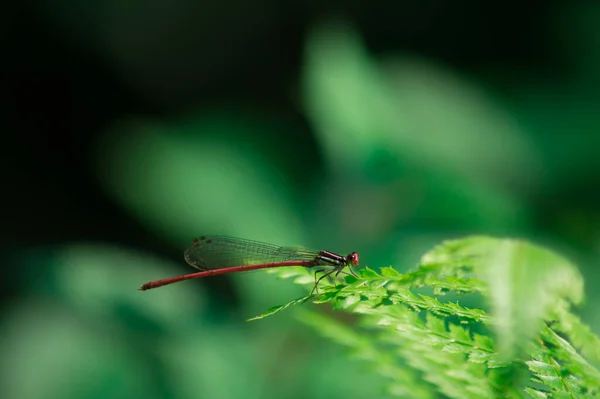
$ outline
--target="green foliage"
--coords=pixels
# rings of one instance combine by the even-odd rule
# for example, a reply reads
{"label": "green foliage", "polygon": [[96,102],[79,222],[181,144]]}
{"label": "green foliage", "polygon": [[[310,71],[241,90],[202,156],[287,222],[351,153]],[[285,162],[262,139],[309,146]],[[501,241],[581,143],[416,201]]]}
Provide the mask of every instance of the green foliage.
{"label": "green foliage", "polygon": [[[305,308],[299,308],[299,319],[327,337],[347,347],[354,358],[364,361],[370,369],[389,378],[388,394],[399,397],[432,398],[441,395],[450,398],[594,398],[600,390],[600,371],[592,364],[600,362],[600,339],[570,311],[569,304],[582,302],[583,282],[576,268],[565,259],[546,249],[522,241],[484,237],[469,237],[464,239],[445,242],[424,255],[416,271],[403,274],[390,267],[382,268],[379,273],[369,268],[361,270],[359,279],[348,276],[345,283],[320,286],[320,295],[304,297],[270,309],[253,320],[268,316],[294,305],[311,300],[315,303],[330,303],[335,309],[356,315],[356,325],[352,326]],[[312,288],[310,271],[299,267],[281,277],[294,277],[298,283]]]}

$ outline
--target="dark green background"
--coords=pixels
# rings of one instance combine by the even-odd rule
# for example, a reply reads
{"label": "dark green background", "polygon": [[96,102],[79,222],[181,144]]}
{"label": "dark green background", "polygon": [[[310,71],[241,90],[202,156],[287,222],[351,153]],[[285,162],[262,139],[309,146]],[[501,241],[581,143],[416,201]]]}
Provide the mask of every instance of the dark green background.
{"label": "dark green background", "polygon": [[33,0],[8,5],[2,15],[2,105],[0,123],[4,135],[0,168],[3,185],[2,307],[0,317],[0,384],[5,398],[373,398],[381,393],[383,379],[297,321],[293,309],[252,324],[243,320],[305,293],[300,287],[262,272],[193,281],[143,293],[136,288],[148,280],[190,272],[181,255],[192,237],[204,234],[221,234],[345,253],[357,250],[365,267],[395,266],[400,272],[414,266],[423,252],[442,240],[480,233],[530,239],[561,252],[577,264],[586,278],[587,303],[580,313],[596,332],[600,332],[598,281],[600,173],[600,6],[594,2],[502,2],[495,6],[463,1],[345,2],[200,2],[188,0],[122,3]]}

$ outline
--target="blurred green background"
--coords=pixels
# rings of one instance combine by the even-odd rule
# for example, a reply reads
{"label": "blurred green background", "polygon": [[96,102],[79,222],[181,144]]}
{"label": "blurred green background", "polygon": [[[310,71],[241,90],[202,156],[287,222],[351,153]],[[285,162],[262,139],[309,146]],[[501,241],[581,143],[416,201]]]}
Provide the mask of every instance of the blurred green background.
{"label": "blurred green background", "polygon": [[391,265],[401,271],[414,267],[420,255],[441,240],[477,233],[528,238],[557,250],[578,264],[586,279],[587,303],[579,312],[596,333],[600,332],[598,256],[600,252],[600,5],[595,2],[505,2],[496,6],[463,1],[347,2],[199,2],[188,0],[119,3],[34,0],[9,4],[2,16],[2,128],[3,228],[0,384],[4,398],[370,398],[380,396],[383,379],[299,322],[291,309],[255,323],[244,320],[305,293],[301,287],[262,272],[192,281],[141,293],[136,288],[148,280],[191,272],[181,256],[190,239],[203,234],[223,234],[275,243],[361,254],[361,264],[373,268]]}

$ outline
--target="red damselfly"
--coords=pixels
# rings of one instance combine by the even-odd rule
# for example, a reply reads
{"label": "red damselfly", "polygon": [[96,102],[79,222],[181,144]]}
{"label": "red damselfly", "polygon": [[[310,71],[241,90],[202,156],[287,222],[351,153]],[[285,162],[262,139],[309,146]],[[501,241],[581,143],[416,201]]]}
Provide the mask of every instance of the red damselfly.
{"label": "red damselfly", "polygon": [[[358,277],[350,267],[359,265],[359,256],[356,252],[343,256],[326,250],[314,251],[296,247],[279,246],[255,241],[223,236],[203,236],[193,240],[192,245],[185,251],[184,256],[187,263],[200,271],[193,273],[147,282],[138,289],[147,290],[186,280],[231,273],[270,268],[293,266],[301,266],[309,268],[321,267],[315,271],[315,284],[313,291],[317,288],[318,283],[324,278],[333,274],[336,278],[340,274],[349,274],[344,271],[346,267],[354,277]],[[322,276],[317,279],[317,273],[323,272]]]}

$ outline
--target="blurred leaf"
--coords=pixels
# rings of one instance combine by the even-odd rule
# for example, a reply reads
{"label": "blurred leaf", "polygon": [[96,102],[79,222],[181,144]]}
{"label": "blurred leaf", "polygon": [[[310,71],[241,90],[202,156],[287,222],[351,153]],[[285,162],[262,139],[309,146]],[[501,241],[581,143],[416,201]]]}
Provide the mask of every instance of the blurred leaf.
{"label": "blurred leaf", "polygon": [[[323,218],[331,218],[331,224],[339,227],[341,237],[353,230],[349,238],[376,245],[406,224],[459,226],[476,231],[500,233],[529,225],[531,212],[514,189],[515,183],[529,186],[542,169],[534,148],[512,116],[490,91],[447,68],[428,61],[398,56],[380,63],[369,54],[355,29],[345,23],[328,23],[317,26],[308,38],[303,78],[304,106],[325,153],[330,169],[339,180],[325,188],[326,194],[323,200]],[[343,196],[338,195],[343,189],[349,191]]]}
{"label": "blurred leaf", "polygon": [[91,317],[113,319],[123,316],[121,312],[128,309],[137,315],[145,318],[148,322],[155,323],[162,329],[174,331],[193,321],[204,311],[205,302],[200,294],[199,284],[188,284],[184,283],[143,292],[137,288],[149,280],[168,277],[176,267],[168,267],[166,262],[135,251],[99,243],[83,243],[69,246],[56,251],[56,275],[59,294],[66,300],[67,304]]}
{"label": "blurred leaf", "polygon": [[490,290],[489,297],[495,322],[494,327],[498,335],[499,351],[509,359],[514,356],[522,343],[527,342],[537,334],[542,326],[542,320],[552,315],[563,299],[579,305],[583,297],[583,280],[575,266],[565,259],[549,250],[529,243],[515,240],[484,237],[471,237],[461,240],[449,241],[437,247],[422,258],[429,262],[436,260],[441,262],[445,259],[472,265],[486,282]]}
{"label": "blurred leaf", "polygon": [[376,343],[370,336],[342,323],[338,322],[331,318],[305,309],[299,309],[296,316],[306,324],[313,327],[322,335],[350,349],[349,355],[362,361],[373,365],[371,374],[376,374],[381,378],[389,379],[394,382],[387,382],[387,391],[393,396],[425,399],[435,397],[430,387],[420,384],[416,373],[400,364],[392,353],[377,347]]}
{"label": "blurred leaf", "polygon": [[270,355],[265,351],[261,351],[250,331],[246,331],[242,334],[229,326],[223,328],[207,326],[201,330],[194,330],[183,331],[174,339],[163,342],[157,349],[166,367],[167,379],[172,382],[177,397],[188,399],[192,399],[200,397],[215,398],[261,398],[268,397],[267,371],[260,367]]}
{"label": "blurred leaf", "polygon": [[384,84],[363,48],[358,35],[346,26],[321,26],[313,31],[308,40],[303,84],[304,84],[305,105],[313,122],[318,129],[319,137],[332,165],[344,165],[354,162],[363,163],[366,155],[379,142],[379,117],[381,113],[380,107],[389,108],[390,104],[384,93],[379,90]]}
{"label": "blurred leaf", "polygon": [[510,114],[491,95],[477,85],[443,67],[427,61],[395,56],[382,67],[367,53],[356,31],[350,26],[340,23],[329,23],[317,27],[308,39],[304,77],[305,106],[333,165],[351,167],[355,164],[364,165],[368,158],[384,149],[391,154],[391,159],[402,158],[402,163],[427,170],[449,171],[467,177],[492,176],[515,179],[532,179],[527,174],[537,173],[538,163],[532,148]]}
{"label": "blurred leaf", "polygon": [[222,116],[218,120],[189,117],[171,125],[127,124],[108,132],[98,144],[96,167],[102,184],[111,196],[147,225],[181,242],[188,242],[191,238],[205,233],[204,229],[213,234],[225,234],[287,244],[298,244],[298,232],[302,230],[302,224],[295,212],[288,184],[266,160],[235,140],[252,133],[252,128],[244,128]]}
{"label": "blurred leaf", "polygon": [[140,363],[133,349],[111,325],[78,318],[76,314],[66,310],[47,298],[23,302],[11,310],[0,327],[3,332],[0,336],[0,349],[3,354],[0,358],[0,382],[4,397],[17,399],[24,398],[30,399],[121,398],[143,397],[149,399],[161,397],[157,391],[150,370]]}

